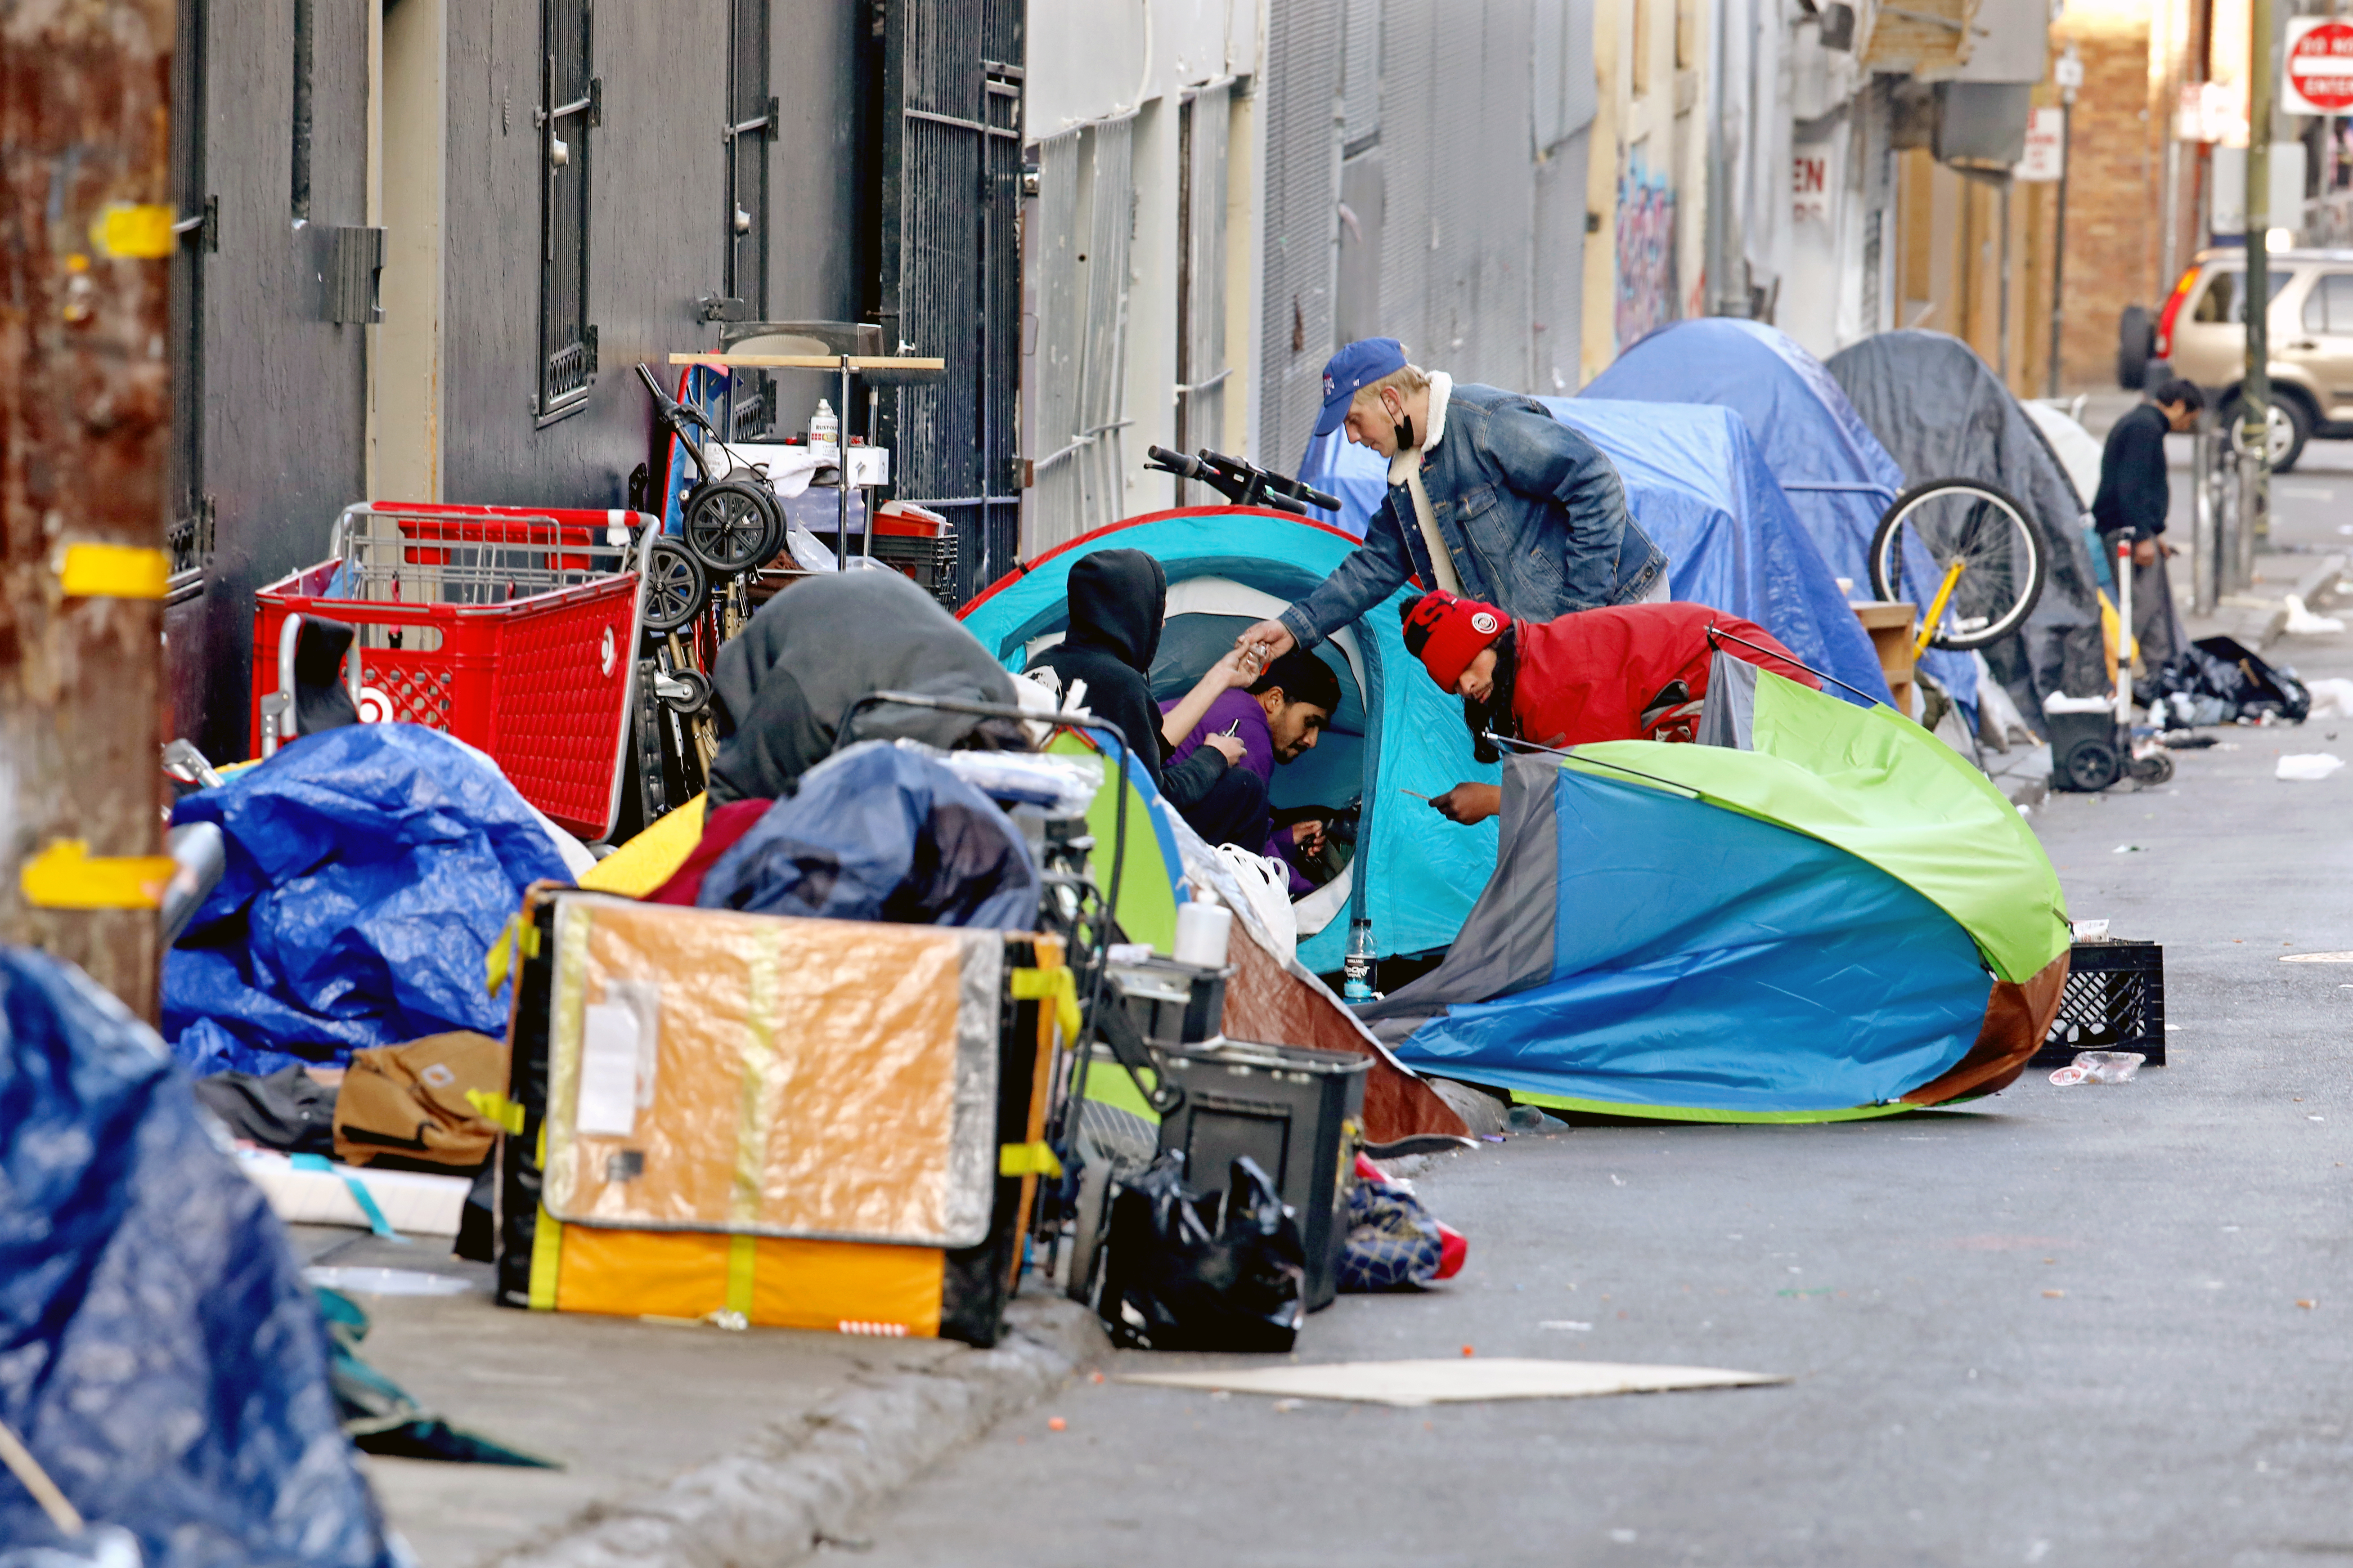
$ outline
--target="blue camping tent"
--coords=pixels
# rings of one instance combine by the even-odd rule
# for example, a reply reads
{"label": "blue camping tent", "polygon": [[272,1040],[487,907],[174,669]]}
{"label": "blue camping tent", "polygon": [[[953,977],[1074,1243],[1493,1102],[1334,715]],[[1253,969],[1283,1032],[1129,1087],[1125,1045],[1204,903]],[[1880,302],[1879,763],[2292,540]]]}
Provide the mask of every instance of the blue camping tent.
{"label": "blue camping tent", "polygon": [[[1788,336],[1760,322],[1727,318],[1702,318],[1672,324],[1640,340],[1584,389],[1583,397],[1649,404],[1704,404],[1729,409],[1739,416],[1833,574],[1855,583],[1858,597],[1871,593],[1867,556],[1880,518],[1905,485],[1905,472],[1867,426],[1828,369]],[[1968,708],[1975,705],[1975,662],[1968,655],[1931,649],[1922,667]]]}
{"label": "blue camping tent", "polygon": [[[1440,690],[1404,648],[1397,606],[1409,590],[1372,610],[1318,650],[1341,676],[1343,704],[1318,749],[1275,773],[1274,804],[1342,805],[1362,797],[1356,860],[1347,879],[1303,902],[1299,957],[1309,969],[1326,973],[1339,969],[1352,911],[1371,918],[1382,955],[1434,951],[1451,943],[1494,868],[1496,825],[1452,826],[1408,792],[1433,796],[1463,781],[1494,782],[1500,769],[1474,761],[1458,700]],[[1178,696],[1247,626],[1311,591],[1356,546],[1356,539],[1331,527],[1278,512],[1219,506],[1155,513],[1125,521],[1071,542],[1001,580],[961,612],[965,626],[1009,668],[1018,670],[1066,626],[1069,568],[1087,552],[1110,548],[1142,549],[1160,562],[1169,579],[1167,621],[1153,677],[1156,696]]]}
{"label": "blue camping tent", "polygon": [[[1622,404],[1583,398],[1538,398],[1545,407],[1593,441],[1617,467],[1637,521],[1668,555],[1673,597],[1740,615],[1767,627],[1803,662],[1883,702],[1893,700],[1869,641],[1835,584],[1835,574],[1792,510],[1752,436],[1732,411],[1704,406]],[[1387,491],[1386,467],[1375,454],[1335,436],[1312,444],[1305,478],[1342,499],[1338,526],[1359,538]]]}

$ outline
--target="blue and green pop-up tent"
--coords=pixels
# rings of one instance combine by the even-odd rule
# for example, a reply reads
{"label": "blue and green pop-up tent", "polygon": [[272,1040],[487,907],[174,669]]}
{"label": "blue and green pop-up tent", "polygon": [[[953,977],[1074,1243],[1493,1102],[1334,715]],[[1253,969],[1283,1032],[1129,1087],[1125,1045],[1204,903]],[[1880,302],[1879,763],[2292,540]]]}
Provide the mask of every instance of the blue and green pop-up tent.
{"label": "blue and green pop-up tent", "polygon": [[1403,1062],[1421,1071],[1504,1088],[1533,1103],[1588,1111],[1705,1121],[1820,1121],[1873,1115],[2000,1089],[2015,1078],[2050,1027],[2066,976],[2070,933],[2057,878],[2038,842],[1998,789],[1947,746],[1888,710],[1846,705],[1718,652],[1698,745],[1618,742],[1514,759],[1506,765],[1499,868],[1442,965],[1360,1013]]}
{"label": "blue and green pop-up tent", "polygon": [[[1460,826],[1443,820],[1424,800],[1465,781],[1494,782],[1499,768],[1475,761],[1458,700],[1440,690],[1403,647],[1398,606],[1410,590],[1373,609],[1318,650],[1340,677],[1344,701],[1318,749],[1274,773],[1275,805],[1362,805],[1356,856],[1348,873],[1298,905],[1300,961],[1324,974],[1340,969],[1350,920],[1357,911],[1372,920],[1377,950],[1384,955],[1440,950],[1452,942],[1495,864],[1495,824]],[[1250,625],[1311,592],[1356,545],[1356,538],[1324,524],[1275,511],[1217,506],[1155,513],[1122,521],[1064,544],[1002,580],[962,611],[965,626],[1016,672],[1066,628],[1069,568],[1092,550],[1141,549],[1160,561],[1169,580],[1167,620],[1153,677],[1155,696],[1176,697]]]}

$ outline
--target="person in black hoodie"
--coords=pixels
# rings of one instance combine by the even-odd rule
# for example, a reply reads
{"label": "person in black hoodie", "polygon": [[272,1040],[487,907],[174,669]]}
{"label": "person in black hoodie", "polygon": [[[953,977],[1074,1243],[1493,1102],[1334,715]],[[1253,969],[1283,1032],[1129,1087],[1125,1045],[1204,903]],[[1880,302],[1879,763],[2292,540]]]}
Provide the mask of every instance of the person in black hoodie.
{"label": "person in black hoodie", "polygon": [[1118,726],[1134,751],[1134,759],[1164,796],[1183,814],[1207,797],[1242,750],[1231,737],[1213,737],[1182,764],[1167,769],[1164,762],[1174,747],[1169,731],[1183,739],[1216,696],[1236,682],[1241,669],[1238,654],[1229,654],[1209,671],[1188,697],[1164,718],[1152,696],[1148,678],[1164,625],[1166,591],[1166,573],[1157,561],[1140,550],[1117,549],[1094,552],[1071,565],[1068,583],[1069,630],[1062,642],[1040,654],[1029,668],[1052,669],[1067,694],[1075,680],[1087,683],[1083,702],[1093,713]]}

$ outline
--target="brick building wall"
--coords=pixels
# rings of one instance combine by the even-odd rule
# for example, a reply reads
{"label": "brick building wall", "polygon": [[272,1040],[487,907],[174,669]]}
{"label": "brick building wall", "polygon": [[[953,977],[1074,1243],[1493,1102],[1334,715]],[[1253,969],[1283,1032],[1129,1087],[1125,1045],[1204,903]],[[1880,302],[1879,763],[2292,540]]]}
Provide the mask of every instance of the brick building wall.
{"label": "brick building wall", "polygon": [[2084,82],[2073,108],[2068,200],[2061,382],[2070,391],[2114,390],[2118,321],[2123,310],[2133,303],[2157,309],[2171,279],[2160,279],[2163,157],[2168,119],[2152,100],[2148,20],[2107,10],[2090,24],[2063,20],[2052,28],[2054,53],[2072,38],[2084,68]]}

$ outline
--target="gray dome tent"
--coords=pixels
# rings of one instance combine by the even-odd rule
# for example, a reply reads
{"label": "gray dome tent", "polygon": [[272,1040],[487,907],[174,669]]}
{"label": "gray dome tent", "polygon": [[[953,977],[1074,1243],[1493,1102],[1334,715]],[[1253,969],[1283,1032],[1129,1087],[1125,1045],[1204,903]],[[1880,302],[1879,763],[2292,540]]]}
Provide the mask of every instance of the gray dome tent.
{"label": "gray dome tent", "polygon": [[1937,331],[1901,331],[1874,334],[1831,357],[1826,365],[1873,434],[1915,482],[1933,478],[1961,478],[1990,484],[2015,497],[2039,531],[2047,564],[2044,589],[2022,629],[1984,649],[1989,666],[2032,721],[2039,723],[2043,698],[2052,690],[2092,696],[2107,689],[2094,569],[2080,527],[2084,506],[2047,438],[1981,359],[1961,340]]}

